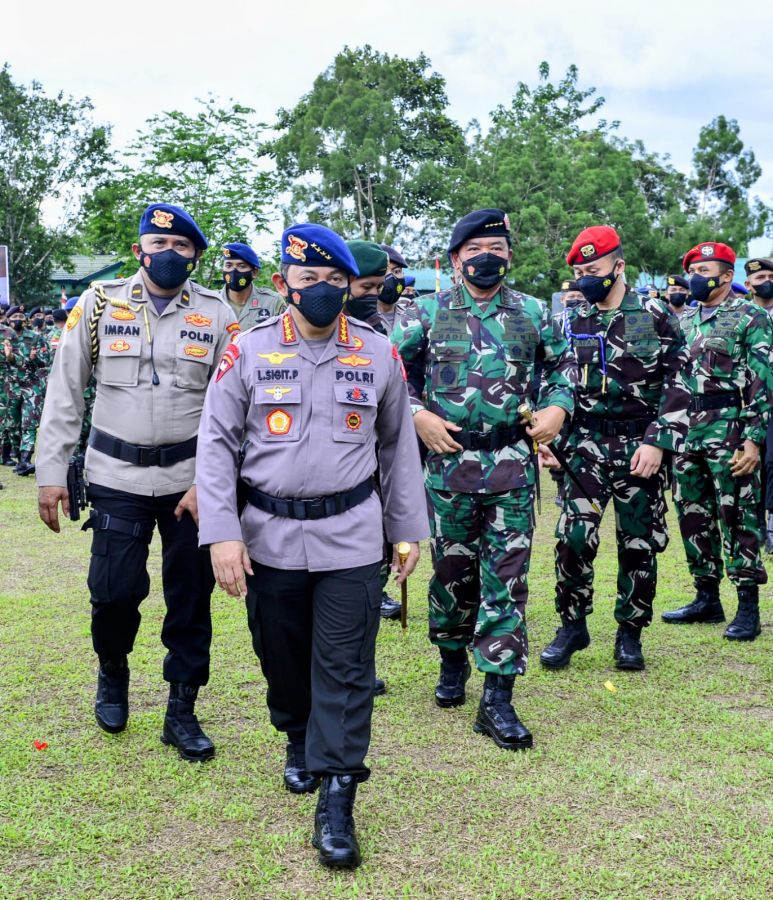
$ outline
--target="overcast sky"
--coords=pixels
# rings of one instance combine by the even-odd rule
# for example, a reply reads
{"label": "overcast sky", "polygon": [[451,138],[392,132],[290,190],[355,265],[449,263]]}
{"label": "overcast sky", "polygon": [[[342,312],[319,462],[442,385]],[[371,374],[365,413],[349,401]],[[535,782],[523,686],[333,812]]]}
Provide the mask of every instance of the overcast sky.
{"label": "overcast sky", "polygon": [[[720,113],[738,119],[744,144],[754,150],[764,175],[752,191],[773,204],[773,3],[747,0],[688,2],[677,0],[566,2],[562,0],[499,0],[493,4],[444,0],[393,0],[383,3],[336,0],[284,0],[280,3],[233,0],[221,5],[208,0],[119,3],[90,0],[4,0],[0,22],[0,61],[10,61],[14,81],[39,80],[47,90],[92,97],[98,119],[113,124],[114,144],[123,146],[150,115],[169,109],[193,110],[195,98],[209,92],[253,106],[263,121],[272,122],[277,107],[293,105],[344,44],[358,46],[368,43],[381,51],[413,57],[423,50],[446,80],[451,114],[464,126],[473,116],[485,123],[488,112],[499,103],[508,103],[519,79],[534,85],[540,60],[547,60],[556,79],[573,63],[579,67],[581,87],[595,86],[606,99],[605,118],[621,120],[620,135],[643,140],[649,150],[670,154],[675,165],[687,172],[699,129]],[[768,253],[771,240],[755,241],[753,253]]]}

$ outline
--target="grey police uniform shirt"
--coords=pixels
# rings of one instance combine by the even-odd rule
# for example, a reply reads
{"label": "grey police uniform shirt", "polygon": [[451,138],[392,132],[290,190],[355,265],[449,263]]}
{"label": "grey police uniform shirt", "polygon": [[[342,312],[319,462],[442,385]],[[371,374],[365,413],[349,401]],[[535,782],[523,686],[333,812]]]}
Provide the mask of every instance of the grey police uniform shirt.
{"label": "grey police uniform shirt", "polygon": [[[429,535],[422,474],[401,362],[387,340],[366,324],[340,315],[336,329],[318,357],[301,337],[289,311],[242,334],[228,349],[208,390],[200,427],[197,459],[200,544],[243,539],[252,560],[270,567],[314,571],[330,571],[371,564],[383,558],[382,522],[389,542],[422,540]],[[241,475],[248,485],[278,498],[308,499],[349,490],[373,475],[377,466],[376,443],[383,504],[375,490],[364,502],[345,512],[324,519],[304,521],[277,516],[247,504],[239,519],[236,502],[238,452],[245,434],[246,450]]]}
{"label": "grey police uniform shirt", "polygon": [[234,314],[242,331],[246,331],[260,322],[280,314],[286,309],[286,302],[280,295],[264,288],[258,288],[253,285],[250,297],[241,307],[229,299],[227,288],[223,287],[219,295],[228,305]]}
{"label": "grey police uniform shirt", "polygon": [[[109,300],[96,326],[99,354],[94,371],[97,385],[92,417],[92,426],[114,437],[136,445],[153,446],[181,443],[196,435],[208,382],[230,340],[239,329],[229,306],[215,293],[188,280],[159,316],[139,272],[132,277],[101,284]],[[92,373],[89,324],[97,297],[93,287],[83,294],[65,324],[50,375],[38,437],[36,476],[39,485],[65,486],[68,463],[79,438],[84,408],[83,392]],[[195,481],[195,457],[167,466],[138,467],[88,447],[84,466],[89,482],[143,496],[164,495],[188,490]],[[152,354],[143,308],[146,312],[153,341]],[[154,366],[160,384],[152,384]]]}

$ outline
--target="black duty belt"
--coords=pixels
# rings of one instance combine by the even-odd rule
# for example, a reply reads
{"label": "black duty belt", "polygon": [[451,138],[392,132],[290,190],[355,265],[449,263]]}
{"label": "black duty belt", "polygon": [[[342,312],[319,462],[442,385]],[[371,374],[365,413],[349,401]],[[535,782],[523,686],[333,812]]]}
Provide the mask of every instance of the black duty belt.
{"label": "black duty belt", "polygon": [[98,451],[112,457],[137,466],[146,467],[156,466],[165,467],[192,458],[196,455],[197,440],[196,436],[177,444],[150,446],[137,445],[126,442],[100,431],[92,426],[88,441],[89,445]]}
{"label": "black duty belt", "polygon": [[725,391],[714,393],[707,395],[694,395],[691,399],[689,407],[689,412],[698,413],[710,410],[715,410],[742,406],[741,395],[736,389],[735,391]]}
{"label": "black duty belt", "polygon": [[468,431],[449,432],[449,436],[466,450],[481,451],[495,451],[511,445],[521,439],[531,440],[522,424],[497,428],[487,432]]}
{"label": "black duty belt", "polygon": [[580,412],[574,416],[574,424],[602,434],[607,437],[640,437],[644,435],[647,429],[652,422],[652,418],[617,419]]}
{"label": "black duty belt", "polygon": [[278,498],[244,484],[244,490],[247,501],[256,508],[282,517],[301,520],[314,520],[326,518],[348,511],[365,501],[375,490],[375,479],[371,476],[350,490],[315,498],[299,499]]}

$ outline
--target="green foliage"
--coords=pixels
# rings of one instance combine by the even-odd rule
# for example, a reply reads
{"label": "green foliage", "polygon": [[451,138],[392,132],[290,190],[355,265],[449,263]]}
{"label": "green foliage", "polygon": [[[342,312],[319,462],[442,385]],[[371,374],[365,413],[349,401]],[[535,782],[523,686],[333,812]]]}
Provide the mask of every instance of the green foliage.
{"label": "green foliage", "polygon": [[291,109],[279,110],[277,128],[284,132],[271,146],[278,170],[292,185],[291,215],[324,222],[345,235],[387,242],[407,228],[409,218],[426,219],[446,206],[446,167],[459,165],[464,155],[463,131],[445,113],[448,104],[443,76],[429,70],[430,60],[423,54],[412,60],[377,52],[367,46],[353,50],[346,47],[315,81],[312,89]]}
{"label": "green foliage", "polygon": [[[92,124],[93,105],[88,98],[76,100],[61,93],[49,98],[38,81],[26,86],[14,83],[7,63],[0,71],[0,243],[8,244],[11,261],[11,287],[14,297],[21,302],[30,302],[50,293],[49,275],[54,264],[64,262],[75,247],[74,235],[80,216],[82,192],[102,176],[109,161],[109,128]],[[55,225],[47,224],[42,217],[43,208],[55,211]]]}
{"label": "green foliage", "polygon": [[[123,162],[106,182],[95,191],[87,203],[88,217],[83,240],[95,251],[126,253],[128,247],[137,241],[137,225],[143,209],[152,202],[165,202],[179,205],[192,215],[211,243],[194,277],[205,284],[217,281],[222,259],[219,248],[224,242],[249,240],[250,233],[265,229],[266,223],[264,209],[276,190],[275,178],[267,169],[263,158],[264,148],[261,138],[262,124],[254,121],[254,110],[233,101],[229,106],[220,106],[217,98],[198,100],[202,108],[194,115],[172,110],[150,118],[126,151]],[[137,270],[133,258],[126,273]]]}

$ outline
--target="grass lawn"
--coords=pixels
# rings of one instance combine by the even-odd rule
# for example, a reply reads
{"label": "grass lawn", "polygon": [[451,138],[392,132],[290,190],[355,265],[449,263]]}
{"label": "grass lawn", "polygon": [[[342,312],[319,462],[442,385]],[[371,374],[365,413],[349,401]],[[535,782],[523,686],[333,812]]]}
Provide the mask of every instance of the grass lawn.
{"label": "grass lawn", "polygon": [[[85,579],[90,538],[69,521],[62,536],[47,531],[37,517],[34,482],[2,469],[0,509],[0,898],[138,898],[445,897],[454,898],[760,898],[773,896],[771,813],[773,778],[771,586],[763,588],[763,635],[750,645],[723,641],[722,626],[666,626],[658,614],[690,598],[691,586],[674,520],[671,545],[661,557],[655,624],[644,634],[645,673],[620,673],[613,667],[615,558],[612,519],[606,520],[596,579],[597,610],[590,622],[593,643],[562,672],[542,671],[537,656],[554,634],[552,532],[557,515],[547,478],[530,579],[531,665],[517,685],[516,708],[535,735],[534,751],[508,754],[471,731],[483,677],[473,674],[465,707],[442,711],[432,703],[438,656],[426,639],[427,552],[411,582],[409,632],[402,634],[398,623],[384,623],[378,639],[378,673],[387,680],[388,694],[376,701],[370,757],[373,775],[359,790],[356,813],[364,864],[356,873],[331,873],[318,866],[309,842],[316,798],[291,796],[281,785],[285,743],[268,723],[263,682],[251,649],[243,604],[215,593],[212,679],[198,706],[203,725],[217,745],[217,757],[206,765],[187,764],[159,741],[166,695],[159,636],[163,610],[157,536],[152,544],[150,597],[144,602],[141,632],[131,658],[131,716],[127,731],[114,737],[99,730],[92,715],[96,670],[89,632],[89,607]],[[734,593],[723,584],[726,613],[735,611]]]}

